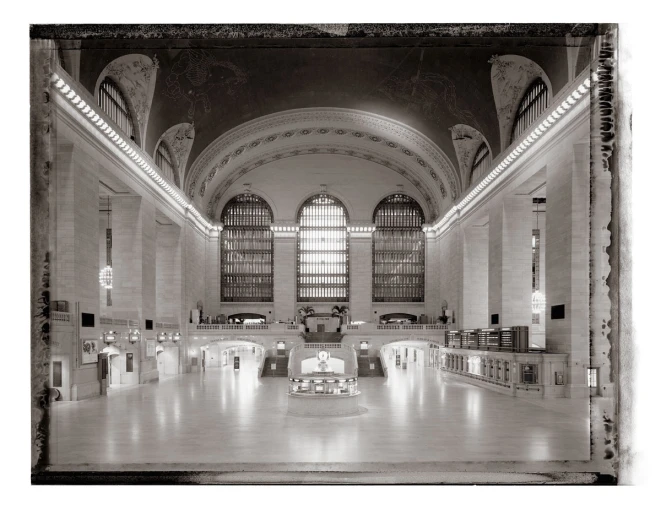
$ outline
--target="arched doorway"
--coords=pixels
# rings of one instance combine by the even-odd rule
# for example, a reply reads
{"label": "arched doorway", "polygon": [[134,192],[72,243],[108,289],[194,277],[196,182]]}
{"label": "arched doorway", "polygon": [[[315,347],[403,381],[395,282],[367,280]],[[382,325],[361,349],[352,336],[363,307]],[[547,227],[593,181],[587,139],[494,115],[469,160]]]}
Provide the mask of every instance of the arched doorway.
{"label": "arched doorway", "polygon": [[107,376],[110,389],[118,389],[121,383],[122,364],[121,361],[122,356],[120,351],[115,345],[109,345],[100,352],[108,353],[108,374]]}
{"label": "arched doorway", "polygon": [[176,375],[179,373],[179,347],[176,345],[173,346],[169,345],[158,345],[156,349],[157,366],[159,374],[159,378]]}
{"label": "arched doorway", "polygon": [[384,344],[381,348],[381,357],[385,362],[388,369],[388,376],[392,375],[394,371],[398,370],[407,371],[416,371],[421,372],[428,368],[433,367],[431,359],[431,343],[422,339],[416,340],[410,340],[398,340]]}

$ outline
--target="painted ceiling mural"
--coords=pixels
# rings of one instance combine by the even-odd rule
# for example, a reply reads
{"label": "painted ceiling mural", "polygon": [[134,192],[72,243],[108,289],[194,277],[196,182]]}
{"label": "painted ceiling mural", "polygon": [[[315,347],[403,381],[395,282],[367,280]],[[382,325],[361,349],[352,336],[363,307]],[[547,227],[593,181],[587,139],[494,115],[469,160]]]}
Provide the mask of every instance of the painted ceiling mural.
{"label": "painted ceiling mural", "polygon": [[387,77],[381,85],[376,89],[375,93],[387,97],[390,101],[402,104],[408,110],[416,112],[437,124],[442,123],[442,115],[446,111],[463,123],[473,125],[481,129],[479,121],[472,111],[459,105],[455,83],[450,77],[438,72],[422,71],[424,48],[420,53],[418,68],[413,76],[406,72],[396,72]]}
{"label": "painted ceiling mural", "polygon": [[186,116],[190,119],[194,119],[197,107],[202,107],[205,113],[211,113],[212,107],[209,92],[216,87],[222,88],[231,99],[235,94],[237,87],[247,82],[248,76],[245,71],[229,61],[220,60],[208,51],[187,49],[180,53],[174,61],[166,78],[166,89],[163,93],[167,98],[185,103],[188,107]]}
{"label": "painted ceiling mural", "polygon": [[[557,92],[568,82],[567,48],[564,37],[513,38],[477,37],[459,44],[446,38],[401,40],[382,38],[342,38],[343,27],[336,37],[301,39],[180,39],[86,39],[81,42],[80,82],[92,92],[106,67],[133,91],[131,98],[144,128],[142,146],[152,154],[160,138],[175,125],[194,125],[194,137],[182,137],[188,158],[181,158],[183,191],[206,208],[210,191],[217,183],[211,175],[224,161],[235,160],[237,165],[243,165],[242,152],[249,153],[261,144],[270,143],[266,136],[287,137],[287,127],[244,137],[243,142],[227,147],[211,157],[209,150],[217,140],[247,123],[279,113],[310,108],[330,108],[360,111],[395,120],[425,137],[429,150],[368,126],[357,126],[341,135],[337,132],[347,127],[328,119],[306,126],[321,145],[328,142],[328,136],[350,139],[362,135],[366,142],[372,143],[386,154],[403,156],[429,177],[441,202],[455,199],[462,191],[461,168],[465,166],[466,150],[457,150],[451,127],[464,124],[480,132],[496,156],[502,148],[505,119],[511,119],[517,96],[533,75],[543,75]],[[292,137],[307,136],[299,128]],[[441,154],[436,161],[430,154]]]}

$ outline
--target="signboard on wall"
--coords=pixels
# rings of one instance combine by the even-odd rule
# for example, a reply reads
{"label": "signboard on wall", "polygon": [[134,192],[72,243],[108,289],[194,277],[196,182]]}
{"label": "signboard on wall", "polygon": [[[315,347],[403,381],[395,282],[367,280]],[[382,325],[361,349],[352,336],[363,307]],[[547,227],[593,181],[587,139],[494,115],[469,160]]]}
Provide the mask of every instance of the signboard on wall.
{"label": "signboard on wall", "polygon": [[82,364],[97,363],[98,361],[98,356],[99,352],[98,347],[98,341],[90,339],[82,339]]}
{"label": "signboard on wall", "polygon": [[397,354],[396,357],[396,366],[400,366],[401,362],[400,354]]}
{"label": "signboard on wall", "polygon": [[234,359],[234,370],[239,370],[240,368],[240,358],[239,356],[235,356]]}
{"label": "signboard on wall", "polygon": [[154,340],[149,340],[145,342],[146,348],[146,357],[155,357],[156,353],[156,341]]}

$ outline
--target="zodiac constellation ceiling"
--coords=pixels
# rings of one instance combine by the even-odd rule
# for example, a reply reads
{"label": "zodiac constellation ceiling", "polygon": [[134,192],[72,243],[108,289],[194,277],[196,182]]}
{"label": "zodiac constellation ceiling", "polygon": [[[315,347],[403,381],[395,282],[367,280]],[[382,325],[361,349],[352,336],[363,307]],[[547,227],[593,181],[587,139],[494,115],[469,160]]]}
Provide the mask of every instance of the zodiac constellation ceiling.
{"label": "zodiac constellation ceiling", "polygon": [[[235,95],[238,86],[246,83],[249,75],[243,70],[231,62],[218,59],[208,51],[187,49],[180,53],[171,68],[170,73],[167,77],[165,95],[171,99],[177,101],[186,101],[189,105],[187,113],[189,119],[193,119],[200,102],[205,113],[209,113],[212,109],[209,97],[209,93],[213,88],[224,87],[227,94],[231,97]],[[220,80],[214,74],[215,68],[222,68]]]}

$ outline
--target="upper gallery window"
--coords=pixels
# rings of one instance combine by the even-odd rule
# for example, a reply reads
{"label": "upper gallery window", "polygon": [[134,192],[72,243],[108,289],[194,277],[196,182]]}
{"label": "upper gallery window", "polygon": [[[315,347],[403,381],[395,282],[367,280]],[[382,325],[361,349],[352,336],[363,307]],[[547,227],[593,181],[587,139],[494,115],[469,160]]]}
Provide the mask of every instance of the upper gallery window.
{"label": "upper gallery window", "polygon": [[119,88],[113,80],[106,76],[99,88],[99,105],[105,112],[131,140],[136,141],[136,129],[132,118],[130,112],[128,103]]}
{"label": "upper gallery window", "polygon": [[174,159],[169,148],[165,142],[161,141],[157,148],[155,156],[155,162],[162,172],[162,176],[175,183],[176,186],[180,187],[178,176],[174,164]]}
{"label": "upper gallery window", "polygon": [[485,175],[491,164],[492,159],[491,154],[485,142],[483,142],[479,147],[474,158],[471,170],[469,184],[475,184],[481,180]]}
{"label": "upper gallery window", "polygon": [[301,207],[298,214],[299,227],[297,252],[298,260],[297,294],[299,302],[349,302],[349,259],[347,226],[348,216],[345,206],[336,197],[323,193],[310,197]]}
{"label": "upper gallery window", "polygon": [[377,206],[374,213],[374,221],[376,228],[373,234],[373,278],[372,293],[374,302],[424,302],[425,258],[425,235],[422,229],[424,221],[424,213],[416,200],[404,194],[393,194],[383,199]]}
{"label": "upper gallery window", "polygon": [[531,126],[539,115],[548,107],[549,99],[548,88],[542,79],[538,77],[530,86],[524,95],[519,105],[515,118],[510,142],[514,142],[527,128]]}
{"label": "upper gallery window", "polygon": [[224,208],[220,219],[224,225],[221,235],[221,302],[273,302],[273,234],[270,227],[273,220],[272,212],[267,202],[257,195],[250,193],[245,193],[232,198]]}

